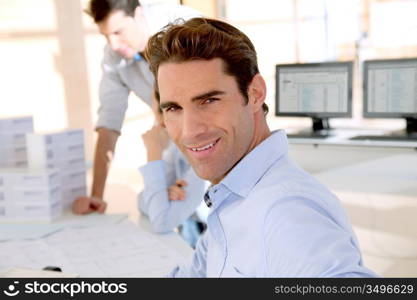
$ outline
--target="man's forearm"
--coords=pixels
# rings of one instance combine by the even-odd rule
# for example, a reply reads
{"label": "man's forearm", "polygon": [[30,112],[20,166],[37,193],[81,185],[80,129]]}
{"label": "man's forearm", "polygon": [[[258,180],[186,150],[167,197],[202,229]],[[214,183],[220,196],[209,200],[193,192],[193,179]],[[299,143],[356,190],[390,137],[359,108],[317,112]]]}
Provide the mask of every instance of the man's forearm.
{"label": "man's forearm", "polygon": [[104,190],[107,176],[110,166],[111,162],[113,158],[116,144],[119,134],[118,132],[104,128],[100,128],[97,130],[98,134],[98,138],[95,152],[93,172],[93,183],[91,196],[103,199]]}
{"label": "man's forearm", "polygon": [[162,158],[162,151],[159,150],[159,149],[155,151],[156,150],[151,149],[147,149],[147,162],[155,161],[157,160],[161,160]]}

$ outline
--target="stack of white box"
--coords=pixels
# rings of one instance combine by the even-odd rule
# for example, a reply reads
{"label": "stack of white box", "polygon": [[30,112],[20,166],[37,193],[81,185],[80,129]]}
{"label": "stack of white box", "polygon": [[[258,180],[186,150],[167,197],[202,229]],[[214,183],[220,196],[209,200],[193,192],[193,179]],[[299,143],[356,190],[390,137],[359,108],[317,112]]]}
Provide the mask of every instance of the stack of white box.
{"label": "stack of white box", "polygon": [[86,186],[86,171],[84,149],[84,138],[82,129],[70,129],[44,134],[26,134],[26,140],[28,151],[28,164],[30,168],[55,168],[59,170],[61,176],[63,209],[69,208],[76,197],[86,195],[87,191]]}
{"label": "stack of white box", "polygon": [[27,154],[25,134],[33,132],[33,118],[30,116],[26,117],[20,117],[0,119],[0,168],[6,168],[27,167]]}
{"label": "stack of white box", "polygon": [[61,187],[59,174],[58,170],[50,169],[33,169],[22,168],[18,169],[0,169],[0,220],[27,221],[49,221],[59,216],[62,210]]}

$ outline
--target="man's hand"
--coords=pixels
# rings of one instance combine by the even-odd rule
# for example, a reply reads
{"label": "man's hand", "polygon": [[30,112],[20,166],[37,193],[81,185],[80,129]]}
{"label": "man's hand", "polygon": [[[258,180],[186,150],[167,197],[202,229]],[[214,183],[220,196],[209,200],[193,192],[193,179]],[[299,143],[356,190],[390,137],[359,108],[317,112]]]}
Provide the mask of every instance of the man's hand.
{"label": "man's hand", "polygon": [[176,183],[168,188],[168,192],[169,200],[174,201],[183,200],[185,199],[186,193],[184,187],[188,185],[186,181],[184,180],[177,180]]}
{"label": "man's hand", "polygon": [[107,205],[108,204],[101,199],[96,197],[92,197],[82,196],[77,198],[76,198],[74,202],[73,201],[72,209],[75,214],[88,214],[93,212],[104,213],[106,209]]}
{"label": "man's hand", "polygon": [[142,138],[147,151],[148,162],[151,161],[158,160],[162,159],[162,153],[164,149],[168,146],[169,137],[164,127],[160,125],[154,125],[153,127],[142,135]]}

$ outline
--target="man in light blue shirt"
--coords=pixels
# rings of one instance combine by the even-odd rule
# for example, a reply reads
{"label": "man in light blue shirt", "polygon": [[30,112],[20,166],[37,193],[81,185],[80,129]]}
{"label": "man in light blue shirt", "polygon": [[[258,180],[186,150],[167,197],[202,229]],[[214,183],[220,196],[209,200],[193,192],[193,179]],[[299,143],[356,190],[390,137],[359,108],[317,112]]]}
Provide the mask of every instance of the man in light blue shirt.
{"label": "man in light blue shirt", "polygon": [[208,229],[198,243],[195,253],[189,262],[174,269],[170,275],[177,277],[370,277],[376,275],[363,265],[359,246],[348,219],[338,199],[322,185],[296,165],[289,157],[286,135],[283,131],[270,132],[265,117],[268,108],[264,103],[266,92],[265,81],[259,73],[255,49],[247,36],[229,24],[211,19],[195,18],[182,25],[173,25],[152,37],[149,42],[146,55],[156,79],[164,121],[168,134],[187,158],[198,175],[212,183],[204,198],[210,210],[207,222]]}

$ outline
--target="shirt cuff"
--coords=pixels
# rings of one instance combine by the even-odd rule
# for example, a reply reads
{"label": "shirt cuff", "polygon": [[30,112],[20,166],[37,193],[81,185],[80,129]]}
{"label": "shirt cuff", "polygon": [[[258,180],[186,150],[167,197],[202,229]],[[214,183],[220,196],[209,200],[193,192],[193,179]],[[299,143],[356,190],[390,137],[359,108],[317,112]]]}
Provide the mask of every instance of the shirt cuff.
{"label": "shirt cuff", "polygon": [[104,128],[118,132],[119,134],[121,133],[121,129],[123,124],[123,119],[122,122],[111,120],[99,119],[97,123],[96,122],[95,130],[99,129],[100,128]]}

